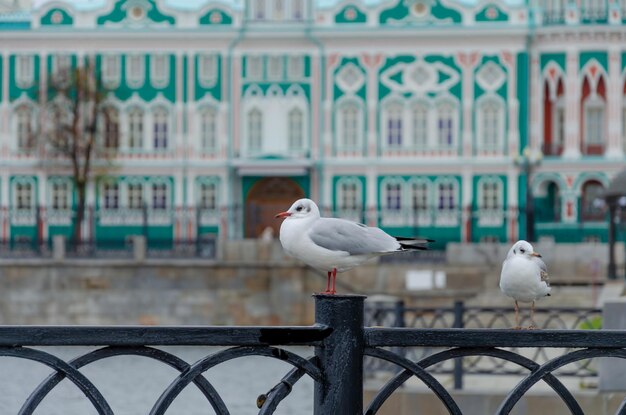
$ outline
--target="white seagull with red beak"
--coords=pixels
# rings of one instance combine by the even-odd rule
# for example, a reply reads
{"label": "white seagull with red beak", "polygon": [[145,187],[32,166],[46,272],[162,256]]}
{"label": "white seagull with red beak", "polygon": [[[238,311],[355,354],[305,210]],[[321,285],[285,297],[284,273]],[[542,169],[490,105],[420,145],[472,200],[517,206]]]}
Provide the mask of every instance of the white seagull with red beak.
{"label": "white seagull with red beak", "polygon": [[277,214],[275,218],[285,218],[280,229],[280,242],[287,253],[314,268],[327,272],[327,287],[324,294],[336,294],[335,281],[337,272],[343,272],[357,266],[370,259],[383,255],[412,250],[427,250],[425,244],[433,241],[428,239],[420,239],[393,237],[377,227],[371,227],[351,221],[342,219],[321,217],[318,206],[311,199],[299,199],[288,210]]}
{"label": "white seagull with red beak", "polygon": [[500,287],[503,293],[515,300],[515,315],[516,329],[520,329],[519,322],[519,307],[518,302],[531,303],[531,309],[530,318],[532,325],[528,328],[536,328],[534,321],[534,311],[535,301],[546,296],[550,296],[551,289],[549,285],[547,268],[539,253],[535,252],[533,246],[526,241],[520,240],[511,247],[503,264],[500,279]]}

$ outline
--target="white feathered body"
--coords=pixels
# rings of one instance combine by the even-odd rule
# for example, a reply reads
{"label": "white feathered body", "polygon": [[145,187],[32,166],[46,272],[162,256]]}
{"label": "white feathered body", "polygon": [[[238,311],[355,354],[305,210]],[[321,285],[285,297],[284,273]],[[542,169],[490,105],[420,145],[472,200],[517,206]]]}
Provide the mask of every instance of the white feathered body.
{"label": "white feathered body", "polygon": [[[331,221],[341,221],[332,225],[338,225],[340,230],[342,225],[351,226],[347,222],[340,219],[328,218],[321,218],[319,216],[294,220],[286,218],[281,225],[279,238],[282,246],[289,255],[298,259],[310,266],[325,272],[335,269],[339,272],[343,272],[355,267],[371,259],[389,252],[385,252],[362,254],[354,254],[341,250],[330,250],[318,245],[312,241],[310,234],[318,230],[320,226],[328,226]],[[393,238],[387,235],[389,239],[389,251],[395,251],[401,247]],[[364,231],[374,230],[377,228],[365,228]],[[337,235],[339,239],[342,235]]]}
{"label": "white feathered body", "polygon": [[518,256],[511,256],[504,261],[501,274],[500,283],[500,288],[504,294],[518,301],[527,303],[535,301],[549,294],[551,290],[547,282],[542,279],[542,270],[538,262],[526,257]]}

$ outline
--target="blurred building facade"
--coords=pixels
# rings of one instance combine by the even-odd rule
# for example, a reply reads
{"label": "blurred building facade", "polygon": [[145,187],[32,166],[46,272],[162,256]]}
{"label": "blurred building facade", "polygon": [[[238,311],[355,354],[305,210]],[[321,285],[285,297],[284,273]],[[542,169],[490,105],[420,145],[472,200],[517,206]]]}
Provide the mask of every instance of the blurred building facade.
{"label": "blurred building facade", "polygon": [[81,65],[93,58],[110,93],[106,101],[118,114],[103,127],[102,145],[115,152],[112,169],[88,185],[88,215],[82,230],[83,238],[117,240],[142,232],[164,239],[192,239],[205,234],[218,234],[223,238],[258,237],[266,228],[279,226],[272,216],[305,195],[317,200],[324,213],[355,219],[399,235],[421,234],[441,241],[511,241],[525,236],[527,172],[513,162],[527,148],[544,155],[530,179],[537,237],[559,241],[606,240],[606,214],[597,200],[610,180],[624,166],[626,142],[626,2],[614,0],[238,0],[111,0],[55,1],[37,0],[30,6],[0,13],[0,173],[1,239],[49,239],[55,234],[71,234],[75,200],[70,172],[44,164],[46,146],[27,144],[23,137],[38,127],[38,87],[62,65]]}

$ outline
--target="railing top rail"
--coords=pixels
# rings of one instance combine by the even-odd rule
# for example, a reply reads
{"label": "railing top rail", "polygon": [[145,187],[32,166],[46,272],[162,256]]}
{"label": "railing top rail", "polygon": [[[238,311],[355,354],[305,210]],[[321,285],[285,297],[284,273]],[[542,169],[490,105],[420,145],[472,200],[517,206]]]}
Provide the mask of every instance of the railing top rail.
{"label": "railing top rail", "polygon": [[[579,313],[589,312],[602,313],[602,308],[584,307],[544,307],[540,308],[536,308],[534,313],[549,312],[556,312]],[[403,306],[402,311],[409,312],[429,312],[433,311],[442,312],[455,312],[455,307],[432,307],[410,306]],[[513,307],[501,306],[489,306],[485,307],[481,306],[465,306],[464,304],[463,309],[466,311],[483,311],[487,312],[492,311],[510,311],[515,309]],[[396,307],[393,303],[389,304],[376,304],[370,303],[365,306],[365,312],[378,311],[397,311]]]}
{"label": "railing top rail", "polygon": [[421,329],[399,328],[365,328],[365,335],[366,346],[373,347],[404,346],[435,347],[556,347],[561,348],[565,346],[569,348],[626,348],[626,330],[524,330],[502,329]]}
{"label": "railing top rail", "polygon": [[26,346],[145,346],[256,346],[279,345],[319,345],[333,330],[323,325],[301,327],[283,326],[228,327],[210,326],[102,326],[0,326],[0,347]]}

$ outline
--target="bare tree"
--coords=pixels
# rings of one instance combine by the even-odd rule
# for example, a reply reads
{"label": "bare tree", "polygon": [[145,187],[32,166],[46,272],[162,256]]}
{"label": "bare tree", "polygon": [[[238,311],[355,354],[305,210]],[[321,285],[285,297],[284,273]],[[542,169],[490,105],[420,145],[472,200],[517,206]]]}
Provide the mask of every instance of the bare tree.
{"label": "bare tree", "polygon": [[105,149],[105,134],[110,134],[109,139],[115,134],[115,143],[109,142],[117,147],[118,122],[116,114],[105,102],[108,92],[104,87],[98,71],[95,66],[95,59],[88,57],[83,65],[79,64],[75,67],[58,68],[56,72],[49,77],[45,93],[40,94],[41,118],[40,141],[43,155],[42,159],[48,167],[57,167],[71,171],[76,197],[73,238],[77,242],[81,240],[81,231],[85,216],[87,185],[98,174],[110,167],[110,160],[114,153],[110,151],[113,146]]}

